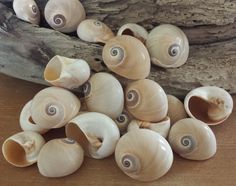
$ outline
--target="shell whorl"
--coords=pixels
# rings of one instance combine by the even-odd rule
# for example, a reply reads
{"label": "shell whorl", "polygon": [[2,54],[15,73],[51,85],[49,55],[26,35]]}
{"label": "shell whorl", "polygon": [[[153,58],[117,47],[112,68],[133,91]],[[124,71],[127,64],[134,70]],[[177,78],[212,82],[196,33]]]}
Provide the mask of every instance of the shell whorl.
{"label": "shell whorl", "polygon": [[136,155],[130,154],[126,153],[128,154],[124,154],[121,159],[121,163],[123,171],[129,173],[138,173],[141,169],[141,163],[139,159]]}

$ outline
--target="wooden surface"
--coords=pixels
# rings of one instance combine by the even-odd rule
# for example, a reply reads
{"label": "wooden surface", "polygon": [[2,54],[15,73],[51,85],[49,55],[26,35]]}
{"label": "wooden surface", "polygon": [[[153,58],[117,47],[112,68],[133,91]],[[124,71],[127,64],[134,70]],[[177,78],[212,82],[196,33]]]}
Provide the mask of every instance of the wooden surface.
{"label": "wooden surface", "polygon": [[[217,139],[218,145],[217,153],[211,160],[199,162],[186,160],[175,155],[173,165],[170,171],[163,177],[161,179],[151,183],[145,183],[137,182],[126,176],[117,167],[113,157],[102,160],[95,160],[86,158],[81,168],[75,174],[59,179],[49,179],[42,176],[39,174],[36,164],[27,168],[17,168],[12,166],[5,161],[1,153],[0,154],[0,186],[25,186],[39,186],[46,185],[57,186],[100,185],[156,185],[160,186],[165,185],[186,185],[197,186],[212,185],[216,186],[227,185],[233,186],[236,182],[236,137],[235,133],[236,129],[236,109],[228,120],[223,125],[212,127]],[[18,122],[21,109],[28,100],[32,99],[35,94],[44,87],[39,85],[8,77],[0,74],[0,146],[6,138],[20,131],[19,122]],[[47,140],[64,136],[64,129],[57,129],[50,132],[45,136]],[[234,101],[236,101],[236,96],[234,96]]]}

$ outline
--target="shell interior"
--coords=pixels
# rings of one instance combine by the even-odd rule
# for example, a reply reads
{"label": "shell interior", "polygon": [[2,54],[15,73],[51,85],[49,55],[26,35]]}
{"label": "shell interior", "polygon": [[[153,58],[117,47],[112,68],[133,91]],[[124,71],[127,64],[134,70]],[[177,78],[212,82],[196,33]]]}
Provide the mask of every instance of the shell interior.
{"label": "shell interior", "polygon": [[55,59],[55,61],[49,64],[48,65],[46,69],[45,70],[44,74],[44,78],[49,81],[54,81],[60,78],[61,73],[62,69],[62,64],[57,62],[57,64]]}

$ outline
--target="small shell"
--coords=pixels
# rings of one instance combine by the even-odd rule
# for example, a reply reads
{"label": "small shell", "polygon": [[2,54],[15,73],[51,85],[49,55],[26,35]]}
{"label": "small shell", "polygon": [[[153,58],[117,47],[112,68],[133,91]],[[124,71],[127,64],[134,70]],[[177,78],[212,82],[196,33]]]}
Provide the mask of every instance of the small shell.
{"label": "small shell", "polygon": [[168,101],[168,114],[166,114],[170,117],[171,123],[172,125],[178,121],[182,119],[187,118],[188,116],[185,110],[184,105],[178,98],[172,95],[167,95]]}
{"label": "small shell", "polygon": [[50,87],[42,90],[36,94],[32,101],[31,110],[31,114],[33,121],[39,125],[40,127],[48,129],[55,128],[59,128],[63,126],[78,114],[80,107],[80,100],[73,94],[69,91],[65,89],[57,87]]}
{"label": "small shell", "polygon": [[118,128],[115,123],[112,119],[105,115],[100,113],[91,112],[89,113],[83,113],[78,116],[69,122],[70,123],[66,125],[66,136],[77,141],[77,142],[81,144],[85,151],[87,156],[90,156],[96,159],[101,159],[110,156],[114,151],[117,143],[120,137],[119,129]]}
{"label": "small shell", "polygon": [[134,37],[138,39],[142,42],[145,43],[146,40],[148,36],[148,33],[146,29],[139,25],[137,24],[129,23],[124,25],[118,30],[118,31],[117,35],[129,35]]}
{"label": "small shell", "polygon": [[190,118],[186,118],[188,119],[183,119],[174,124],[171,129],[169,133],[169,142],[173,150],[182,157],[187,159],[196,160],[205,160],[211,158],[216,152],[217,147],[216,144],[216,139],[214,134],[207,124],[204,123],[199,120],[194,119]]}
{"label": "small shell", "polygon": [[77,34],[80,39],[87,42],[98,43],[105,43],[110,39],[114,37],[114,34],[109,27],[105,24],[97,20],[91,19],[86,19],[80,23],[77,29]]}
{"label": "small shell", "polygon": [[46,177],[61,177],[69,175],[73,173],[80,168],[81,164],[83,163],[84,157],[84,152],[82,148],[76,141],[66,138],[62,139],[55,139],[48,142],[44,145],[39,154],[38,159],[38,167],[40,174],[41,174]]}
{"label": "small shell", "polygon": [[151,57],[151,59],[152,63],[161,67],[168,68],[174,68],[179,67],[186,63],[189,53],[189,45],[188,40],[186,36],[182,30],[177,27],[173,25],[165,24],[163,24],[153,29],[148,36],[146,43],[147,48]]}
{"label": "small shell", "polygon": [[42,128],[33,121],[31,116],[30,107],[31,109],[32,100],[30,100],[23,108],[20,115],[20,126],[23,131],[31,131],[36,132],[42,134],[43,134],[49,131],[49,129],[46,129]]}
{"label": "small shell", "polygon": [[2,146],[2,151],[3,155],[7,162],[17,167],[26,167],[36,163],[40,150],[45,143],[45,141],[43,137],[39,134],[31,131],[24,131],[19,133],[18,133],[10,137],[5,140]]}
{"label": "small shell", "polygon": [[102,57],[103,57],[104,62],[110,70],[118,74],[119,75],[129,79],[135,80],[142,79],[146,78],[149,75],[150,71],[150,58],[147,50],[143,43],[134,37],[124,35],[122,36],[118,36],[113,38],[108,41],[103,49]]}
{"label": "small shell", "polygon": [[87,62],[81,59],[73,59],[60,56],[57,55],[50,60],[47,65],[44,72],[44,76],[45,80],[53,85],[70,89],[77,88],[83,84],[89,79],[90,73],[90,68]]}
{"label": "small shell", "polygon": [[121,113],[123,109],[124,105],[124,95],[122,86],[116,78],[110,74],[106,73],[97,73],[92,76],[89,80],[83,87],[85,98],[85,102],[87,106],[88,111],[98,112],[103,113],[114,119],[118,117]]}
{"label": "small shell", "polygon": [[14,0],[13,3],[13,8],[15,12],[17,17],[20,19],[30,23],[38,25],[40,21],[40,12],[36,3],[34,0]]}
{"label": "small shell", "polygon": [[203,87],[200,87],[195,89],[188,93],[186,97],[185,96],[184,104],[186,112],[187,112],[190,117],[198,119],[208,124],[209,125],[215,125],[219,124],[223,122],[229,117],[232,112],[233,108],[233,100],[231,96],[228,92],[221,88],[213,86],[207,86]]}
{"label": "small shell", "polygon": [[126,110],[122,110],[124,111],[115,119],[115,123],[116,123],[121,133],[122,134],[126,133],[127,129],[127,128],[129,124],[133,118]]}
{"label": "small shell", "polygon": [[164,91],[160,85],[154,81],[147,79],[142,79],[144,80],[139,80],[131,83],[126,87],[125,94],[126,104],[125,102],[127,111],[130,113],[137,119],[144,121],[153,122],[157,122],[162,120],[167,116],[168,106],[168,102],[167,97]]}
{"label": "small shell", "polygon": [[162,136],[155,132],[150,130],[144,129],[138,130],[133,130],[129,132],[122,136],[118,143],[116,147],[115,154],[115,159],[120,169],[127,175],[134,179],[141,181],[153,181],[161,177],[168,172],[172,165],[173,159],[173,153],[170,146],[166,140]]}
{"label": "small shell", "polygon": [[85,19],[85,11],[83,6],[80,2],[79,0],[49,0],[46,5],[44,10],[45,18],[48,23],[52,28],[56,30],[64,33],[68,33],[76,31],[77,28],[81,21]]}
{"label": "small shell", "polygon": [[138,120],[132,120],[129,125],[128,128],[128,132],[134,130],[142,128],[147,129],[149,129],[158,133],[162,136],[162,137],[167,138],[170,128],[170,119],[171,118],[167,117],[165,119],[156,123],[146,122]]}

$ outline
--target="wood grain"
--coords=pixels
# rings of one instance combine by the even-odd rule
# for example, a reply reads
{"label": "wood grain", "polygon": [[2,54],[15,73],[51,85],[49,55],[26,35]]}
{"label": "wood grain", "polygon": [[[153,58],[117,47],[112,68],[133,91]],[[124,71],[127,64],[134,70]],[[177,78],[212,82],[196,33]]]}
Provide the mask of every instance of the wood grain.
{"label": "wood grain", "polygon": [[[174,163],[170,171],[163,177],[161,179],[151,183],[146,183],[136,182],[123,174],[116,165],[113,156],[103,160],[95,160],[87,158],[81,168],[74,174],[64,178],[56,179],[50,179],[42,177],[39,173],[36,165],[26,168],[16,168],[7,163],[0,152],[0,170],[1,174],[0,179],[0,185],[9,186],[40,186],[44,185],[61,186],[96,185],[121,185],[128,186],[133,185],[174,186],[179,185],[183,186],[187,185],[196,186],[208,186],[235,185],[236,179],[235,173],[236,171],[236,137],[235,133],[236,129],[236,111],[235,109],[230,118],[223,124],[218,126],[212,127],[217,139],[218,147],[217,154],[211,159],[207,161],[197,162],[183,159],[176,155],[174,158]],[[39,85],[12,78],[0,74],[0,146],[5,139],[11,135],[20,131],[19,122],[18,122],[20,112],[23,106],[28,100],[32,99],[35,94],[44,87]],[[45,136],[47,140],[64,136],[64,128],[51,131]],[[234,96],[234,101],[236,101],[236,96]]]}

